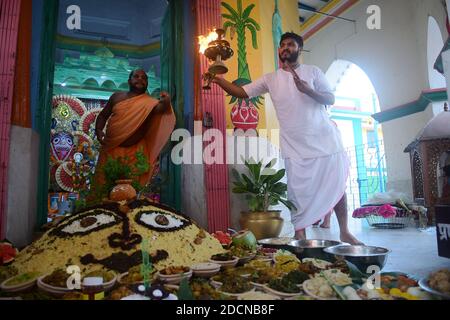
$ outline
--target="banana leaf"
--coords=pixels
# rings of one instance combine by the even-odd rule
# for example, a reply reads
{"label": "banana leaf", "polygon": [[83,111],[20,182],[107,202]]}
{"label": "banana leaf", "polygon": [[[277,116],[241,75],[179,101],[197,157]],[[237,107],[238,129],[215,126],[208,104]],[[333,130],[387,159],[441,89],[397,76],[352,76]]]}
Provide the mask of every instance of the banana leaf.
{"label": "banana leaf", "polygon": [[195,298],[189,284],[188,280],[186,278],[181,281],[179,289],[177,293],[178,299],[181,300],[195,300]]}
{"label": "banana leaf", "polygon": [[354,264],[346,260],[346,263],[350,271],[350,277],[352,280],[354,284],[356,284],[363,285],[364,283],[367,279],[368,278],[366,274],[362,273]]}

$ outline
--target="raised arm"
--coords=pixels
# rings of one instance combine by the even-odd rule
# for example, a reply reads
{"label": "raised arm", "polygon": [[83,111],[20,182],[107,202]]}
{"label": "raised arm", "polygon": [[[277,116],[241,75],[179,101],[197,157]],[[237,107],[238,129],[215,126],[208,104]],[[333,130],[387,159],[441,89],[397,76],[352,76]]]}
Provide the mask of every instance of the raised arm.
{"label": "raised arm", "polygon": [[232,96],[235,97],[243,99],[247,99],[249,98],[247,94],[243,88],[228,81],[223,78],[222,78],[215,76],[212,81],[212,82],[217,84],[218,85],[225,91]]}

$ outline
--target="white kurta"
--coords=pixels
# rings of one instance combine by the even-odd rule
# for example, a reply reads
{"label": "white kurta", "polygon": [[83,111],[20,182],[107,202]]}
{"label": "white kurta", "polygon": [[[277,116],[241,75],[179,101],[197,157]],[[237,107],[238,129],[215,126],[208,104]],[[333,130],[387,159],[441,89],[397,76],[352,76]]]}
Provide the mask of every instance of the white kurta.
{"label": "white kurta", "polygon": [[[292,220],[297,231],[311,225],[325,216],[337,203],[345,192],[349,168],[349,164],[344,149],[340,133],[334,122],[330,119],[325,107],[297,89],[292,74],[279,68],[276,72],[266,75],[250,84],[243,87],[249,97],[254,97],[269,93],[275,108],[280,125],[281,152],[286,164],[288,183],[288,198],[296,204],[298,210],[292,213]],[[315,66],[301,65],[295,70],[301,79],[307,82],[315,91],[332,93],[332,90],[322,71]]]}

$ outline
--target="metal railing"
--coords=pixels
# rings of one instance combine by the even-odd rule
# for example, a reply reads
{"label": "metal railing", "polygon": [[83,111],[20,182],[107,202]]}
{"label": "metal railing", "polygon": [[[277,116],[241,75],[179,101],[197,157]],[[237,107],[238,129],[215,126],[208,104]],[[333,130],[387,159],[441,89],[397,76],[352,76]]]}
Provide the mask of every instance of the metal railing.
{"label": "metal railing", "polygon": [[348,155],[351,162],[350,172],[347,186],[348,208],[349,212],[353,212],[354,209],[358,208],[374,195],[374,194],[386,191],[387,176],[384,145],[382,140],[373,143],[353,146],[346,149]]}

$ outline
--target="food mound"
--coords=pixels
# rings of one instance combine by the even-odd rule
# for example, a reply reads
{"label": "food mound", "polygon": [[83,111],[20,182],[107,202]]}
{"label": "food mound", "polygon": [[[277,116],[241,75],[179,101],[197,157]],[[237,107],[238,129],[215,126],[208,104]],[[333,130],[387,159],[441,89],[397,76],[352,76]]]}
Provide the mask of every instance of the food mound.
{"label": "food mound", "polygon": [[38,240],[19,253],[14,263],[19,273],[30,272],[50,273],[54,270],[60,268],[64,269],[68,266],[75,265],[79,266],[83,274],[103,268],[122,273],[142,263],[142,249],[149,253],[149,259],[158,271],[172,265],[190,265],[208,260],[211,255],[224,252],[220,242],[195,224],[190,218],[176,212],[172,209],[143,200],[135,200],[125,205],[117,203],[108,203],[86,209],[74,215],[69,216],[50,229]]}
{"label": "food mound", "polygon": [[430,287],[440,292],[445,294],[450,295],[450,270],[443,269],[431,274],[429,281],[429,283]]}

